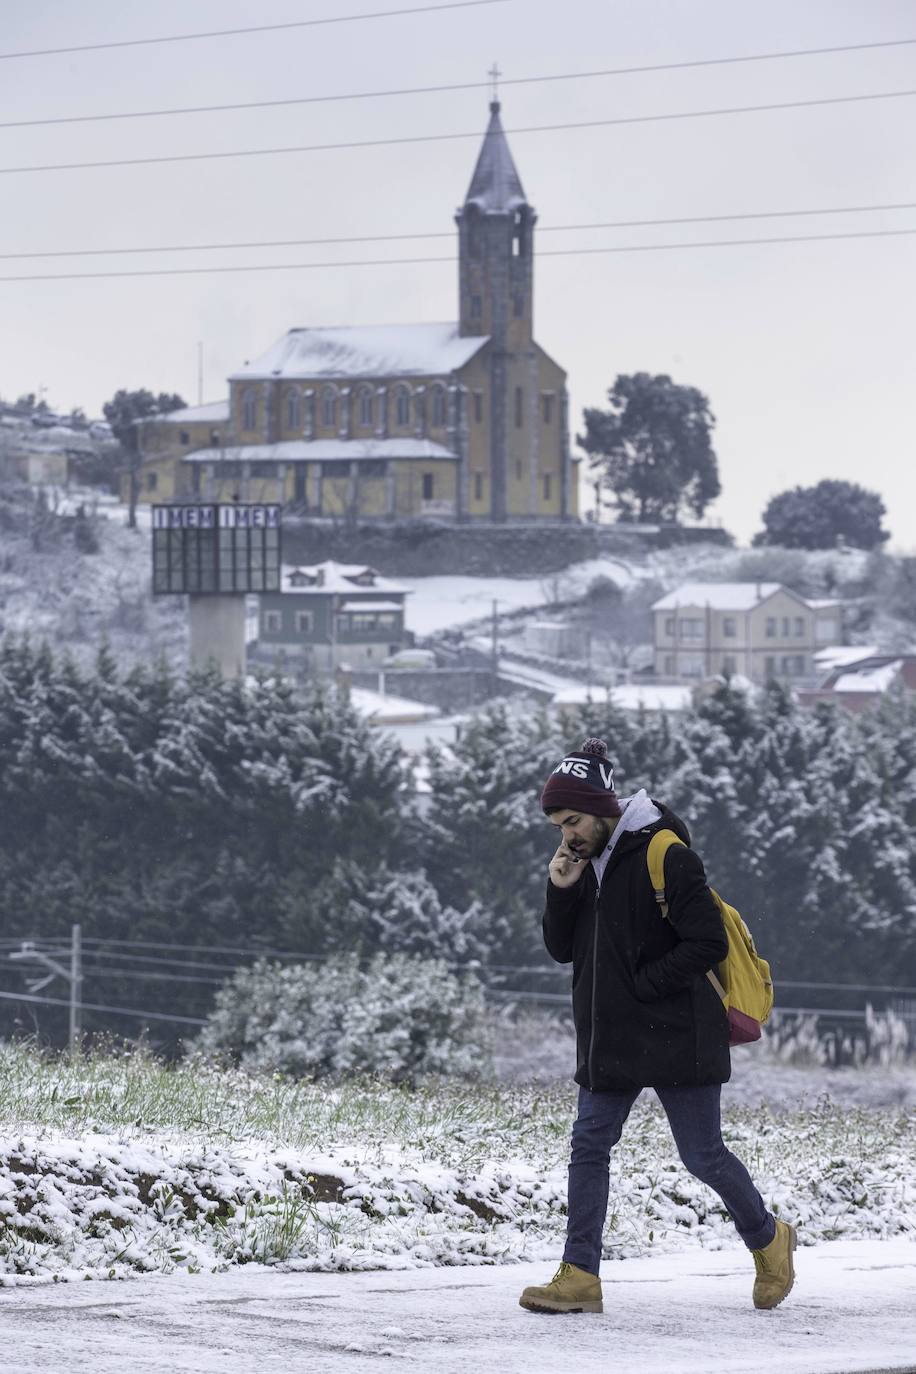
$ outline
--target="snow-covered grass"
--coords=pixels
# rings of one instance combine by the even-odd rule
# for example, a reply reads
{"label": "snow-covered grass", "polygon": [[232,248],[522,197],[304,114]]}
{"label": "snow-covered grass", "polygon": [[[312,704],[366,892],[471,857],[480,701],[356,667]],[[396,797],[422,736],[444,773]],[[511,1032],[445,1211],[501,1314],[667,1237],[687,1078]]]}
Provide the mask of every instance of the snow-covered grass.
{"label": "snow-covered grass", "polygon": [[[365,1080],[330,1085],[218,1069],[191,1061],[169,1068],[144,1055],[56,1058],[9,1045],[0,1051],[0,1274],[4,1283],[91,1275],[120,1277],[143,1271],[210,1270],[254,1260],[308,1269],[362,1269],[552,1259],[560,1252],[565,1224],[566,1159],[576,1093],[571,1082],[476,1084],[430,1081],[413,1090]],[[771,1205],[800,1224],[802,1241],[916,1234],[916,1109],[849,1109],[824,1098],[810,1105],[728,1106],[725,1139],[746,1162]],[[621,1257],[678,1249],[688,1238],[714,1249],[735,1244],[734,1231],[716,1196],[686,1173],[676,1156],[663,1114],[648,1092],[638,1102],[612,1160],[611,1202],[605,1239],[608,1256]]]}

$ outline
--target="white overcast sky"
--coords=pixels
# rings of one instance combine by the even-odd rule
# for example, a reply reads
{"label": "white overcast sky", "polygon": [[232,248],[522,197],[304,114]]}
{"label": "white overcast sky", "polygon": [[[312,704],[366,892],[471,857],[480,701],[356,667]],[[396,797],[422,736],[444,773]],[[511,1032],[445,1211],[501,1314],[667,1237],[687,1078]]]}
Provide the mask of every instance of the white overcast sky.
{"label": "white overcast sky", "polygon": [[[913,438],[915,236],[539,259],[536,276],[537,340],[569,371],[574,434],[585,405],[600,405],[616,373],[647,369],[702,388],[712,403],[724,494],[711,513],[743,539],[752,534],[770,494],[833,476],[862,481],[884,495],[895,548],[916,549]],[[10,253],[452,231],[487,121],[487,91],[471,90],[247,111],[0,130],[0,167],[466,132],[473,137],[438,142],[161,165],[0,175],[0,253]],[[510,0],[475,8],[189,42],[0,61],[0,122],[479,81],[495,58],[508,78],[916,37],[912,0]],[[637,219],[916,202],[916,98],[541,133],[512,133],[525,126],[916,89],[915,46],[502,88],[503,118],[523,183],[542,227]],[[448,263],[109,280],[0,283],[0,396],[44,388],[53,406],[94,412],[119,387],[176,391],[197,400],[197,341],[204,341],[204,400],[225,395],[225,376],[292,326],[446,320],[456,314],[456,270]],[[156,6],[125,6],[121,0],[6,0],[0,49],[3,53],[396,8],[398,0],[160,0]],[[245,249],[128,257],[4,259],[0,275],[450,255],[450,238],[411,243]],[[779,220],[538,234],[540,250],[916,227],[916,210]]]}

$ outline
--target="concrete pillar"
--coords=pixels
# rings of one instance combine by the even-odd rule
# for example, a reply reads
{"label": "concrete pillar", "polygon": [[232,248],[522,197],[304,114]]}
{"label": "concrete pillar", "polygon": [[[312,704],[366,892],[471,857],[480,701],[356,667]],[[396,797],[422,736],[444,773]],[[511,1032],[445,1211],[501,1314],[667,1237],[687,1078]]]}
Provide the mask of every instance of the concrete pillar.
{"label": "concrete pillar", "polygon": [[190,595],[189,600],[189,657],[192,668],[203,669],[214,662],[224,677],[243,675],[246,665],[245,638],[245,599],[244,595],[202,596]]}

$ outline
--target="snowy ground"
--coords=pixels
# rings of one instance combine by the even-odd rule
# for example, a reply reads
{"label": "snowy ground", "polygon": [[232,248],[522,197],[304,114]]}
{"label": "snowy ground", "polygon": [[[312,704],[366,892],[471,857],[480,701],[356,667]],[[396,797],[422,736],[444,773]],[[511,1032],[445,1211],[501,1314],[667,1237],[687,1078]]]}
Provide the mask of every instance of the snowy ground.
{"label": "snowy ground", "polygon": [[751,1304],[749,1258],[739,1251],[691,1252],[606,1265],[603,1277],[605,1312],[601,1315],[550,1317],[528,1313],[516,1305],[521,1287],[548,1279],[550,1265],[355,1274],[283,1273],[257,1266],[222,1275],[148,1276],[126,1285],[105,1282],[0,1292],[0,1333],[6,1374],[70,1374],[78,1369],[100,1374],[250,1374],[285,1374],[294,1370],[367,1374],[387,1360],[422,1374],[560,1374],[639,1370],[643,1374],[851,1374],[916,1370],[916,1245],[906,1240],[839,1242],[800,1252],[795,1290],[776,1313],[755,1312]]}

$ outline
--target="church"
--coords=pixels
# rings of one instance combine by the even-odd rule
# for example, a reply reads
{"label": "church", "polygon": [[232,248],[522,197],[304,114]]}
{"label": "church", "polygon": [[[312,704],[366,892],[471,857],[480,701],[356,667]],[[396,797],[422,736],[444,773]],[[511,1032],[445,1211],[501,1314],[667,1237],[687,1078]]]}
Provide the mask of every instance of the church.
{"label": "church", "polygon": [[488,126],[464,203],[456,213],[459,263],[458,322],[291,329],[261,356],[229,377],[229,401],[184,409],[139,425],[139,497],[145,501],[278,501],[305,516],[358,521],[438,520],[459,522],[560,521],[578,517],[577,466],[570,454],[566,373],[533,339],[533,268],[536,213],[528,203],[500,119],[500,103],[492,100]]}

